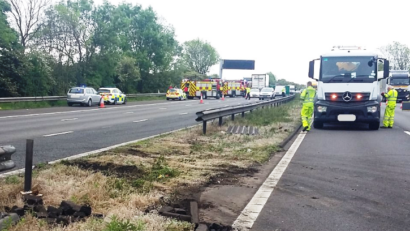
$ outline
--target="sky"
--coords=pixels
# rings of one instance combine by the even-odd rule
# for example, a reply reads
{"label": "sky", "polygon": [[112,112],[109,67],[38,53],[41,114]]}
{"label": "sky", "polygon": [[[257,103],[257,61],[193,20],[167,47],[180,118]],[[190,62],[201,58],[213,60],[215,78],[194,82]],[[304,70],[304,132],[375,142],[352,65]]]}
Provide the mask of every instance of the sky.
{"label": "sky", "polygon": [[[114,0],[107,0],[114,4],[124,2],[141,5],[145,8],[151,6],[163,20],[174,27],[177,39],[180,43],[199,38],[208,42],[218,51],[221,59],[238,59],[255,60],[255,70],[223,70],[223,79],[237,79],[271,71],[279,78],[299,83],[305,83],[309,81],[308,74],[309,61],[318,57],[336,45],[351,45],[364,46],[369,50],[375,50],[394,41],[410,45],[410,40],[408,26],[408,11],[410,4],[403,0],[391,0],[387,1],[377,0],[345,0],[341,1],[319,0],[288,0],[284,1],[272,0],[134,0],[118,1]],[[219,74],[219,64],[211,68],[209,74]],[[96,4],[101,4],[104,0],[94,0]]]}

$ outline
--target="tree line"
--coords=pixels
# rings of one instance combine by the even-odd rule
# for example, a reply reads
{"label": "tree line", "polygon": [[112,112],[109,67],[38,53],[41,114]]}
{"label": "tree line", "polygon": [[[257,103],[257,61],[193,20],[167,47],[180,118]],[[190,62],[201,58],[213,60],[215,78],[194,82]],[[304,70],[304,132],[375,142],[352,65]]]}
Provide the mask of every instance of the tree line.
{"label": "tree line", "polygon": [[47,0],[0,0],[0,97],[17,96],[33,96],[64,95],[70,87],[77,86],[83,84],[97,88],[103,86],[115,86],[127,93],[164,91],[169,85],[179,85],[180,79],[195,76],[203,76],[208,72],[209,68],[218,62],[219,56],[216,50],[208,42],[197,39],[180,44],[176,39],[174,27],[161,21],[155,11],[150,7],[145,9],[138,5],[123,3],[116,6],[106,2],[101,5],[95,5],[92,0],[67,0],[52,4]]}

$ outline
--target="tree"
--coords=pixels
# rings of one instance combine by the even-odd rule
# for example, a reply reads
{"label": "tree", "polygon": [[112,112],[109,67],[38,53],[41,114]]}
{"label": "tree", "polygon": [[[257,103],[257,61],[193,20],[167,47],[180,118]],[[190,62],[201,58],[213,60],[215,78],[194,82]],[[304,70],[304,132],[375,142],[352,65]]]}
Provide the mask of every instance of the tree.
{"label": "tree", "polygon": [[410,49],[404,44],[402,44],[396,41],[395,41],[391,44],[387,44],[389,45],[379,48],[379,49],[383,54],[390,62],[390,64],[394,70],[409,70],[410,68]]}
{"label": "tree", "polygon": [[28,42],[32,39],[33,35],[38,31],[39,27],[36,26],[41,22],[43,10],[50,4],[50,0],[8,0],[11,6],[11,9],[10,13],[14,22],[16,28],[19,34],[20,42],[23,47],[26,47]]}
{"label": "tree", "polygon": [[135,59],[130,57],[124,56],[119,63],[117,67],[118,78],[119,82],[119,87],[124,91],[128,92],[133,89],[132,88],[133,84],[135,87],[135,83],[140,79],[140,73],[137,65],[135,64],[137,63]]}
{"label": "tree", "polygon": [[276,76],[271,72],[266,73],[269,75],[269,86],[274,86],[276,83]]}
{"label": "tree", "polygon": [[219,55],[215,49],[208,43],[198,39],[185,42],[183,46],[184,50],[184,59],[190,68],[200,74],[205,75],[208,71],[210,67],[216,64],[219,60]]}

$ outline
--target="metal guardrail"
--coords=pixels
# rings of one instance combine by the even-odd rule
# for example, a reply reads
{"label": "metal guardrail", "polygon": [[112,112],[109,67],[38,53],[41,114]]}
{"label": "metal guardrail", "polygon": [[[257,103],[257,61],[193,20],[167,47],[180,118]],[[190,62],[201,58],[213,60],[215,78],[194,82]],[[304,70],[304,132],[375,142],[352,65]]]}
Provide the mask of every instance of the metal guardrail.
{"label": "metal guardrail", "polygon": [[235,114],[240,114],[241,112],[243,118],[245,116],[245,112],[252,111],[258,108],[271,107],[275,107],[288,102],[295,98],[295,94],[290,96],[278,99],[271,100],[254,103],[250,103],[245,105],[239,106],[234,106],[219,108],[212,109],[201,111],[196,113],[197,116],[196,121],[200,122],[201,120],[203,123],[203,134],[206,134],[207,121],[219,118],[219,126],[222,126],[223,117],[230,116],[233,121],[235,117]]}
{"label": "metal guardrail", "polygon": [[[29,102],[48,101],[53,101],[64,100],[68,97],[66,96],[40,96],[38,97],[12,97],[0,98],[0,103],[11,102]],[[139,93],[135,94],[126,94],[127,97],[133,98],[141,96],[164,96],[167,94],[165,93]]]}
{"label": "metal guardrail", "polygon": [[14,146],[0,146],[0,171],[8,170],[13,168],[15,167],[15,163],[11,160],[11,156],[16,150]]}

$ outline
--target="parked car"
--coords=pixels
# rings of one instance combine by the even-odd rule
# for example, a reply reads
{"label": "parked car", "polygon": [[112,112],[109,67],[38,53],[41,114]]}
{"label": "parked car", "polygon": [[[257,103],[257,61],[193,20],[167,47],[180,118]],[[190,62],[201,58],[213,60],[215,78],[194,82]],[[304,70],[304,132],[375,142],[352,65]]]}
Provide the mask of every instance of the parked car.
{"label": "parked car", "polygon": [[72,106],[74,104],[79,104],[83,106],[88,106],[97,105],[100,101],[101,97],[97,92],[95,89],[88,87],[73,87],[68,91],[67,96],[67,102],[68,106]]}
{"label": "parked car", "polygon": [[186,93],[181,90],[183,89],[172,88],[168,90],[166,94],[166,99],[168,100],[172,99],[185,100],[187,99]]}
{"label": "parked car", "polygon": [[275,92],[273,88],[267,87],[268,88],[264,88],[260,91],[259,98],[260,100],[264,100],[266,98],[270,99],[274,99],[276,97]]}
{"label": "parked car", "polygon": [[110,104],[115,104],[113,105],[120,104],[124,104],[124,106],[127,102],[127,98],[126,95],[117,88],[100,88],[99,87],[98,92],[104,100],[105,103]]}
{"label": "parked car", "polygon": [[250,98],[259,98],[260,93],[259,90],[260,89],[254,88],[252,90],[251,88],[249,95],[250,93]]}

